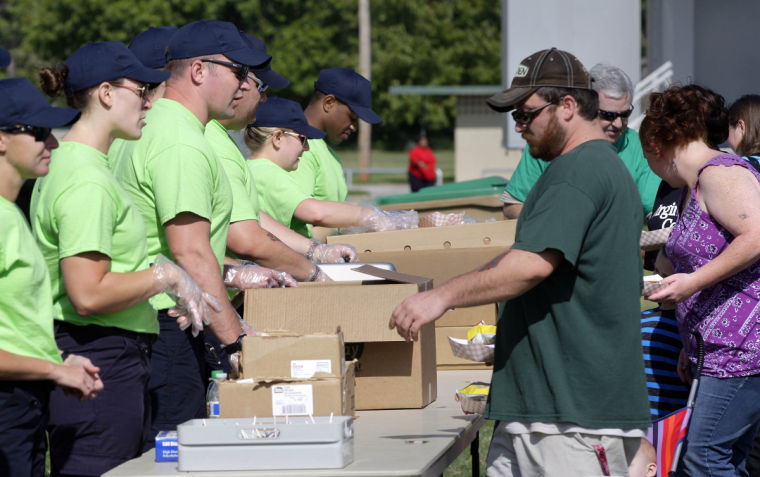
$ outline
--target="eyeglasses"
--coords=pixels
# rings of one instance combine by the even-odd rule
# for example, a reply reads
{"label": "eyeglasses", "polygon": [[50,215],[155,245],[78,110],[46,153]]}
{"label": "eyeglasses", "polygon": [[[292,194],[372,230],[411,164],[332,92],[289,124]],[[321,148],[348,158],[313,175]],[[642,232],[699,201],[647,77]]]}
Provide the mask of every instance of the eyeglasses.
{"label": "eyeglasses", "polygon": [[254,82],[257,86],[259,93],[263,93],[270,87],[261,80],[252,74],[248,73],[248,78]]}
{"label": "eyeglasses", "polygon": [[621,112],[614,112],[602,110],[600,109],[598,112],[598,116],[602,119],[606,121],[612,122],[616,120],[619,116],[623,121],[627,120],[632,113],[634,108],[632,104],[629,109]]}
{"label": "eyeglasses", "polygon": [[249,75],[250,68],[246,65],[238,63],[229,62],[211,59],[202,59],[201,61],[220,65],[225,66],[231,69],[234,73],[237,79],[241,81],[245,80]]}
{"label": "eyeglasses", "polygon": [[116,83],[109,83],[113,86],[129,90],[138,95],[140,99],[144,101],[148,99],[150,92],[150,88],[146,85],[139,87],[135,87],[127,85]]}
{"label": "eyeglasses", "polygon": [[513,119],[518,125],[525,126],[529,125],[540,113],[543,109],[551,105],[556,104],[552,102],[548,102],[548,103],[533,109],[525,111],[517,110],[513,111],[512,114]]}
{"label": "eyeglasses", "polygon": [[287,131],[282,131],[283,133],[284,134],[296,137],[300,140],[301,143],[304,148],[308,149],[308,138],[304,135],[299,133],[295,133]]}
{"label": "eyeglasses", "polygon": [[40,127],[36,126],[24,125],[7,128],[0,129],[5,132],[13,134],[24,133],[31,133],[35,140],[36,141],[43,142],[50,136],[51,132],[51,128]]}

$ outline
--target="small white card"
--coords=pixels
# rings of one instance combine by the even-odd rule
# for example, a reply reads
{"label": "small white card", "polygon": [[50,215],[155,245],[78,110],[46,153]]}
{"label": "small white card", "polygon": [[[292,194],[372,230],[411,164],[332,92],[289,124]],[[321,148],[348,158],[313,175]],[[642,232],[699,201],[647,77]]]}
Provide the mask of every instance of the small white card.
{"label": "small white card", "polygon": [[311,415],[314,413],[312,385],[308,384],[302,385],[278,385],[272,386],[272,405],[273,415],[277,416],[290,415]]}
{"label": "small white card", "polygon": [[305,379],[313,377],[315,373],[322,372],[331,374],[332,372],[330,360],[291,360],[291,377]]}

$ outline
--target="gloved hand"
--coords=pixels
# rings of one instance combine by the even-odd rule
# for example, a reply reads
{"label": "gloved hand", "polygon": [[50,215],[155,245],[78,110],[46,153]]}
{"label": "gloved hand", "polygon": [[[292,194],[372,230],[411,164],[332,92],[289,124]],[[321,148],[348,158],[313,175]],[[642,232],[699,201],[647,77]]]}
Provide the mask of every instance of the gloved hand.
{"label": "gloved hand", "polygon": [[226,286],[236,288],[241,290],[257,288],[292,287],[298,286],[296,280],[287,273],[252,264],[245,264],[247,265],[224,266],[224,282]]}
{"label": "gloved hand", "polygon": [[[227,353],[228,362],[230,367],[230,378],[235,379],[239,377],[241,373],[240,362],[241,353],[242,352],[238,351],[234,353]],[[255,330],[249,324],[239,317],[238,317],[242,329],[244,333],[248,336],[254,336],[257,334]]]}
{"label": "gloved hand", "polygon": [[360,226],[366,227],[368,230],[377,232],[393,230],[416,228],[419,222],[419,217],[417,212],[413,210],[403,210],[385,211],[378,209],[369,209],[360,222]]}
{"label": "gloved hand", "polygon": [[153,281],[160,285],[160,289],[168,295],[177,303],[169,312],[169,316],[178,317],[177,322],[183,330],[192,325],[193,336],[197,336],[204,326],[211,323],[211,311],[220,312],[222,308],[213,296],[203,291],[183,269],[164,256],[159,254],[153,268]]}
{"label": "gloved hand", "polygon": [[352,246],[347,244],[318,244],[313,248],[312,257],[307,257],[318,263],[334,263],[357,262],[358,260],[357,250]]}

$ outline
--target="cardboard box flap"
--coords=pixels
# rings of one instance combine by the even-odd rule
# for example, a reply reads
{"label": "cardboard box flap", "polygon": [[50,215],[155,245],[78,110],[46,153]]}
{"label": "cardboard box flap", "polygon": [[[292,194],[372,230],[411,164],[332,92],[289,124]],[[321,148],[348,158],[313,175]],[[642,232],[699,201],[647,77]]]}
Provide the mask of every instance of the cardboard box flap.
{"label": "cardboard box flap", "polygon": [[369,265],[363,265],[356,268],[356,271],[381,278],[391,282],[417,284],[421,292],[432,288],[432,282],[430,278],[402,273],[383,269]]}

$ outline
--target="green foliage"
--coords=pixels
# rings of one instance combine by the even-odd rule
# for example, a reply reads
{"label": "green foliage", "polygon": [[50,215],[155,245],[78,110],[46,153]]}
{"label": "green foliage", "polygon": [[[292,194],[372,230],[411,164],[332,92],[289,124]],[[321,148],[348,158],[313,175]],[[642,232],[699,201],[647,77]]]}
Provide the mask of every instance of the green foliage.
{"label": "green foliage", "polygon": [[[358,0],[331,0],[327,2],[300,0],[217,0],[212,2],[199,0],[0,0],[0,43],[10,49],[15,61],[16,74],[26,76],[35,81],[37,68],[63,61],[72,51],[88,41],[118,40],[127,43],[133,36],[150,26],[179,25],[202,18],[214,18],[233,22],[240,28],[265,40],[276,70],[291,80],[291,86],[277,94],[306,104],[320,69],[337,66],[358,68]],[[500,2],[489,0],[443,0],[424,2],[417,0],[372,0],[371,5],[373,107],[385,121],[373,129],[373,137],[386,146],[401,147],[418,131],[422,122],[429,131],[443,131],[453,129],[454,97],[393,96],[387,91],[391,85],[445,85],[498,84],[500,80]]]}

